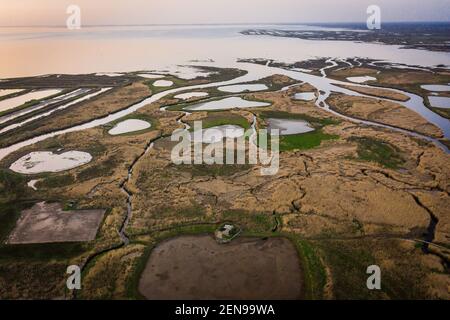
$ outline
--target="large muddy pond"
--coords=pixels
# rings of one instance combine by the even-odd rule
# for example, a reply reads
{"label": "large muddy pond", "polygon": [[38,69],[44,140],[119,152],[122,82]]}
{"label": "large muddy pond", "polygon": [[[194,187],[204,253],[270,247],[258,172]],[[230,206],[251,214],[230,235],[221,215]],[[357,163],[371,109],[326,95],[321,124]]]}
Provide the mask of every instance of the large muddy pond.
{"label": "large muddy pond", "polygon": [[251,101],[243,99],[240,97],[230,97],[228,98],[201,103],[185,108],[185,110],[196,111],[216,110],[220,110],[238,108],[242,108],[263,107],[271,105],[268,103],[255,101]]}
{"label": "large muddy pond", "polygon": [[45,151],[39,152],[32,152],[22,157],[13,163],[9,168],[13,171],[24,174],[36,174],[48,172],[59,172],[67,170],[89,163],[92,159],[92,157],[89,153],[77,151],[70,151],[59,154],[54,154],[53,152]]}
{"label": "large muddy pond", "polygon": [[224,299],[253,300],[276,299],[301,299],[303,295],[303,280],[299,257],[294,245],[288,240],[284,238],[271,238],[267,240],[248,238],[239,238],[228,244],[224,245],[218,244],[212,236],[183,236],[165,241],[158,245],[152,252],[139,281],[139,292],[148,299],[155,300],[169,299],[173,300],[186,299],[190,300],[209,299]]}

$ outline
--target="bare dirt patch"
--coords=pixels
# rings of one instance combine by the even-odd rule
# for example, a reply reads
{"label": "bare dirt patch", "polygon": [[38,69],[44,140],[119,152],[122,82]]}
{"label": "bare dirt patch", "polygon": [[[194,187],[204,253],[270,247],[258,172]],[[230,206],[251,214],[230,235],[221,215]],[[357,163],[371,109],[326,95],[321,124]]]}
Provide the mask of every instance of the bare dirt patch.
{"label": "bare dirt patch", "polygon": [[274,238],[266,240],[244,238],[238,239],[227,245],[219,245],[211,236],[183,236],[163,242],[153,250],[139,283],[139,290],[147,299],[297,299],[302,298],[303,284],[300,262],[295,247],[285,238]]}
{"label": "bare dirt patch", "polygon": [[99,226],[103,218],[105,210],[86,210],[64,211],[60,203],[56,203],[50,204],[43,202],[37,204],[28,210],[24,210],[8,240],[8,244],[42,243],[87,241],[94,240]]}

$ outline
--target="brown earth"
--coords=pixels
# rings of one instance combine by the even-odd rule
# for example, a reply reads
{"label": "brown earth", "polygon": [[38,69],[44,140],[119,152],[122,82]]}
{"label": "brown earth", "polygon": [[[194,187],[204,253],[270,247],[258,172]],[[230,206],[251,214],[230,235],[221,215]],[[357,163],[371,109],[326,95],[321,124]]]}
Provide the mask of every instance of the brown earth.
{"label": "brown earth", "polygon": [[349,85],[337,85],[337,86],[354,91],[360,93],[373,96],[375,97],[384,98],[400,101],[407,101],[411,98],[401,93],[390,90],[378,88],[361,87]]}
{"label": "brown earth", "polygon": [[7,242],[11,244],[40,243],[67,242],[71,242],[90,241],[95,239],[100,224],[104,216],[105,210],[82,210],[64,211],[60,203],[53,203],[53,204],[43,202],[35,205],[31,209],[24,210]]}
{"label": "brown earth", "polygon": [[137,82],[130,85],[113,89],[106,94],[103,94],[90,100],[81,103],[60,112],[49,118],[45,117],[4,134],[0,143],[0,147],[4,147],[35,136],[58,130],[67,128],[79,124],[87,122],[89,120],[106,116],[111,113],[124,109],[131,105],[140,101],[146,97],[150,96],[151,92],[147,85]]}
{"label": "brown earth", "polygon": [[[166,138],[160,140],[134,165],[132,179],[124,186],[134,194],[132,216],[126,231],[130,238],[140,240],[139,244],[133,244],[101,254],[90,264],[85,275],[86,282],[80,295],[84,298],[127,298],[129,294],[126,287],[135,277],[146,247],[159,242],[159,232],[172,232],[175,237],[179,227],[218,223],[230,220],[241,226],[244,232],[271,235],[273,230],[293,236],[311,244],[328,271],[327,286],[331,296],[340,297],[346,292],[347,298],[358,297],[351,289],[362,285],[359,279],[347,288],[341,284],[365,268],[366,260],[351,272],[345,271],[346,263],[336,259],[328,248],[336,248],[350,253],[349,259],[359,254],[350,250],[360,244],[375,243],[362,248],[365,255],[373,256],[377,263],[387,268],[390,282],[403,289],[391,295],[384,293],[384,298],[404,297],[406,292],[415,292],[419,298],[448,298],[448,275],[440,257],[449,258],[450,233],[449,206],[450,179],[449,156],[435,146],[398,132],[342,121],[338,124],[326,126],[323,132],[338,135],[340,139],[323,143],[320,147],[300,152],[285,152],[281,154],[280,170],[276,176],[261,176],[259,166],[176,166],[169,160],[173,142]],[[81,255],[72,257],[70,263],[83,264],[93,253],[120,245],[120,239],[117,233],[126,214],[126,197],[119,185],[126,180],[129,166],[143,153],[148,143],[183,126],[176,121],[183,113],[158,111],[163,101],[141,108],[138,113],[156,120],[154,130],[140,134],[110,137],[105,128],[96,128],[56,137],[25,148],[0,161],[3,168],[26,153],[39,150],[72,149],[90,152],[94,158],[88,165],[61,173],[29,178],[43,178],[36,191],[29,190],[29,199],[57,199],[63,201],[76,200],[77,208],[111,208],[104,220],[92,248]],[[64,297],[64,287],[56,275],[51,278],[52,290],[44,292],[38,287],[13,286],[24,279],[24,272],[15,271],[22,263],[22,259],[0,260],[0,297],[20,296],[29,297]],[[406,162],[396,170],[386,168],[377,163],[358,160],[357,145],[350,137],[375,137],[397,147]],[[340,119],[308,102],[295,102],[290,98],[297,88],[292,88],[288,92],[256,93],[247,96],[270,100],[273,104],[268,110],[291,112],[319,118]],[[440,255],[425,254],[417,246],[427,231],[431,214],[439,219],[431,251]],[[58,268],[62,265],[49,261],[33,263],[34,269]],[[42,282],[39,272],[29,272],[26,280],[38,284]],[[236,113],[250,119],[259,109],[241,110]],[[409,278],[422,281],[402,284],[400,274],[407,274]],[[205,117],[206,113],[193,114],[189,119]]]}
{"label": "brown earth", "polygon": [[339,94],[333,94],[326,100],[330,108],[342,114],[360,119],[372,121],[420,133],[429,136],[439,138],[443,137],[443,132],[437,127],[427,121],[418,114],[399,104],[389,101],[381,100],[373,98],[350,96]]}

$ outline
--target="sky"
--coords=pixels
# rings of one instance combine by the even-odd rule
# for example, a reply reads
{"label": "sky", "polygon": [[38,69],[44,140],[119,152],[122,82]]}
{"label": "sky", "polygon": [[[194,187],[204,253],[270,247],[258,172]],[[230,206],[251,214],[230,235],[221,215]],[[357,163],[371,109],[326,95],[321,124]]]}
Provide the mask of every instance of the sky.
{"label": "sky", "polygon": [[362,22],[367,20],[366,8],[373,3],[381,8],[382,21],[450,21],[450,0],[0,0],[0,25],[5,26],[64,25],[67,18],[66,9],[70,4],[77,4],[81,9],[83,25],[119,25],[142,24],[196,24],[219,23],[300,23],[323,22]]}

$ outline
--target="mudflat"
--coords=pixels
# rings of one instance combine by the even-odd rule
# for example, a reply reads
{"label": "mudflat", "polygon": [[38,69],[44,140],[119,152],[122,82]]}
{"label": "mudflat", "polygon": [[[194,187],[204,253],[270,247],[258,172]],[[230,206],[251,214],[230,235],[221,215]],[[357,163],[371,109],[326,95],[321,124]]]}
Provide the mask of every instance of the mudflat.
{"label": "mudflat", "polygon": [[84,210],[64,211],[60,203],[48,203],[42,202],[35,204],[31,209],[24,210],[8,240],[8,244],[46,243],[87,241],[94,240],[99,226],[104,216],[105,210]]}
{"label": "mudflat", "polygon": [[300,299],[303,295],[303,286],[302,273],[297,252],[294,246],[287,238],[272,238],[267,240],[248,238],[239,238],[228,244],[224,245],[219,244],[210,236],[182,236],[165,241],[156,247],[152,252],[139,282],[139,292],[148,299],[169,299],[173,300],[187,299]]}

